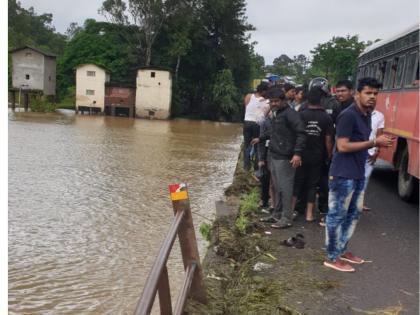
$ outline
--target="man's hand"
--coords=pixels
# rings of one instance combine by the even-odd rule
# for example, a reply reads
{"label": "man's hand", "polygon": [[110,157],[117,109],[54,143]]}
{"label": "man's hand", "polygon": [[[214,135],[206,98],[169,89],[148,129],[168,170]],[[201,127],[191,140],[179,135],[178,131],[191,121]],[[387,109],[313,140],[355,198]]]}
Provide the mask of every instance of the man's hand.
{"label": "man's hand", "polygon": [[374,165],[379,155],[379,154],[378,150],[376,153],[371,156],[367,157],[369,158],[367,159],[369,164]]}
{"label": "man's hand", "polygon": [[259,167],[261,167],[265,166],[265,161],[259,161],[258,164]]}
{"label": "man's hand", "polygon": [[290,164],[291,163],[293,168],[296,168],[302,165],[301,157],[297,155],[293,155],[292,159],[290,160]]}
{"label": "man's hand", "polygon": [[395,139],[396,138],[389,135],[388,135],[383,134],[376,138],[376,146],[379,147],[388,147],[392,146],[393,142]]}
{"label": "man's hand", "polygon": [[252,145],[258,144],[260,141],[260,139],[258,138],[253,138],[250,143]]}

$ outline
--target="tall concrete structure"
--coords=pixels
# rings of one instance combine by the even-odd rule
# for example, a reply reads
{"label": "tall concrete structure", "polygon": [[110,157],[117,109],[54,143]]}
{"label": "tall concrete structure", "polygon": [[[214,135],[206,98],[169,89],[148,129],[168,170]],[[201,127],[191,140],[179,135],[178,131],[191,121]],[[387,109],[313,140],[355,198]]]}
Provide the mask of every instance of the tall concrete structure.
{"label": "tall concrete structure", "polygon": [[138,70],[136,82],[136,117],[150,118],[165,119],[169,118],[170,114],[172,91],[172,76],[170,71],[164,70],[157,68],[146,67]]}
{"label": "tall concrete structure", "polygon": [[79,109],[79,107],[94,107],[99,108],[102,113],[105,107],[105,83],[110,81],[110,75],[108,71],[103,67],[93,64],[83,64],[76,67],[76,109]]}
{"label": "tall concrete structure", "polygon": [[41,91],[45,95],[56,95],[56,55],[52,54],[30,46],[22,46],[24,47],[17,48],[10,51],[12,58],[12,87],[15,89],[19,89]]}

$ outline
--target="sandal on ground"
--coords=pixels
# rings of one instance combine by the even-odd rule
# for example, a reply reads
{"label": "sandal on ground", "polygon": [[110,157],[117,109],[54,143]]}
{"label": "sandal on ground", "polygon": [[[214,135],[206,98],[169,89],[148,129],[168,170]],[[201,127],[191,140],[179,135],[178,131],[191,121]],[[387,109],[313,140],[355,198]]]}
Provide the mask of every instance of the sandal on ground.
{"label": "sandal on ground", "polygon": [[293,247],[295,244],[297,240],[295,237],[291,237],[287,239],[282,241],[280,244],[287,247]]}
{"label": "sandal on ground", "polygon": [[371,208],[366,206],[363,206],[362,210],[365,211],[371,211]]}
{"label": "sandal on ground", "polygon": [[280,229],[285,229],[290,227],[293,225],[290,223],[275,223],[277,224],[273,224],[272,223],[271,228]]}

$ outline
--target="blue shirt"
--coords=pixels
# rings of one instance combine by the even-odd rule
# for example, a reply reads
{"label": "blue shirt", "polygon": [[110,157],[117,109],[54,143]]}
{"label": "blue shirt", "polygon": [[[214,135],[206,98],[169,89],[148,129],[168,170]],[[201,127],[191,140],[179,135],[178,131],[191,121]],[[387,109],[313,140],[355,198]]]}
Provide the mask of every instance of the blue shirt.
{"label": "blue shirt", "polygon": [[[359,142],[368,141],[371,130],[371,123],[370,114],[366,115],[360,111],[355,103],[340,113],[337,119],[336,128],[336,138],[349,138],[349,142]],[[338,152],[336,148],[335,148],[330,168],[329,175],[349,179],[363,179],[365,174],[365,165],[367,157],[367,149],[355,152],[346,153]]]}

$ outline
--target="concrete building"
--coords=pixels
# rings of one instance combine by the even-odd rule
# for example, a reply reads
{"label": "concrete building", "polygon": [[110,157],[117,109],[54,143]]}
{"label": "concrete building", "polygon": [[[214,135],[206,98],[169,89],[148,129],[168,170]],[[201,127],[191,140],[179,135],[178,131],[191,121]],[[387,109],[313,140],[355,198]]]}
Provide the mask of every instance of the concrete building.
{"label": "concrete building", "polygon": [[124,86],[116,84],[111,83],[106,85],[105,90],[105,115],[116,116],[122,116],[135,117],[135,102],[136,90],[134,86]]}
{"label": "concrete building", "polygon": [[170,112],[172,92],[172,76],[170,71],[157,68],[146,67],[138,70],[136,82],[136,103],[135,105],[137,117],[149,118],[166,119],[170,116]]}
{"label": "concrete building", "polygon": [[92,108],[96,111],[104,112],[105,107],[105,83],[110,81],[110,75],[108,70],[101,66],[93,64],[83,64],[76,67],[76,110],[79,111],[88,108]]}
{"label": "concrete building", "polygon": [[52,54],[30,46],[22,46],[24,47],[17,48],[10,51],[12,58],[12,87],[15,89],[22,89],[36,91],[41,91],[45,95],[56,95],[56,55]]}

